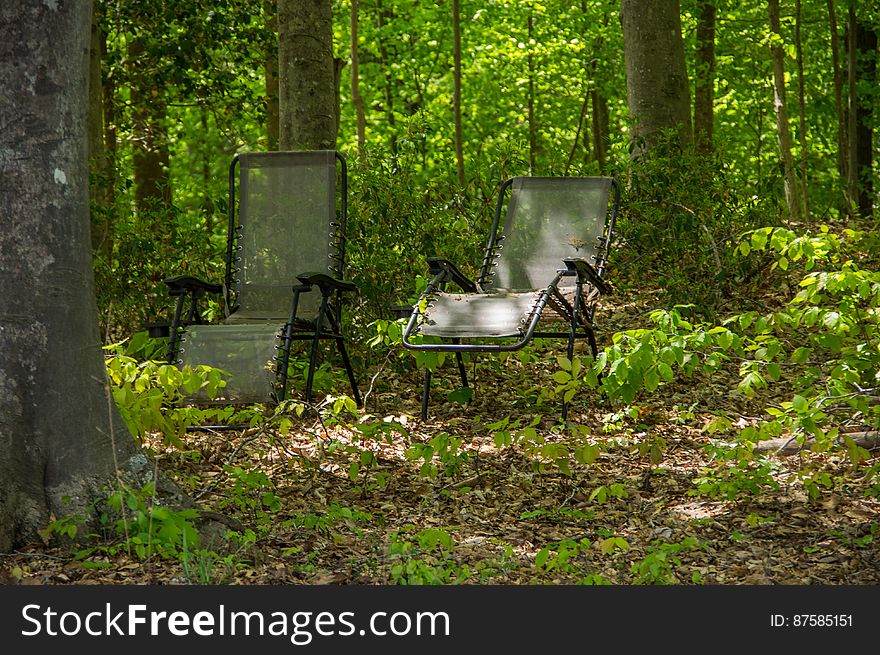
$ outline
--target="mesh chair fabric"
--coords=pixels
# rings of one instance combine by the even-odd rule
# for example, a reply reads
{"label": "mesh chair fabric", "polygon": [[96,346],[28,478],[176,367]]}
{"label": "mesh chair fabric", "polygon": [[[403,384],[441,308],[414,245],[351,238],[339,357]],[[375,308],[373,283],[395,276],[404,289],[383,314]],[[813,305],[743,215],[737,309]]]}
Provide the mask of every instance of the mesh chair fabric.
{"label": "mesh chair fabric", "polygon": [[508,337],[521,335],[539,297],[544,292],[538,291],[513,293],[465,294],[439,293],[430,302],[420,332],[425,335],[451,338]]}
{"label": "mesh chair fabric", "polygon": [[[234,286],[238,310],[243,316],[287,318],[290,311],[293,284],[297,284],[296,275],[308,272],[337,272],[334,262],[333,242],[336,211],[336,183],[335,154],[331,151],[287,153],[247,153],[239,156],[240,188],[238,258]],[[315,289],[300,296],[299,313],[303,318],[315,319],[320,301],[320,292]]]}
{"label": "mesh chair fabric", "polygon": [[[227,371],[227,386],[220,390],[220,396],[213,401],[242,403],[263,402],[272,397],[276,376],[276,357],[281,341],[283,325],[274,324],[237,325],[190,325],[184,333],[179,354],[179,364],[192,366],[207,365]],[[201,402],[212,402],[202,391],[188,398]]]}
{"label": "mesh chair fabric", "polygon": [[[564,268],[563,258],[586,258],[596,265],[601,249],[601,238],[604,234],[611,182],[610,178],[554,177],[521,177],[513,180],[502,234],[503,238],[491,277],[482,284],[485,290],[498,289],[520,290],[544,288],[549,284],[558,269]],[[576,282],[572,276],[560,281],[560,286],[572,286]]]}

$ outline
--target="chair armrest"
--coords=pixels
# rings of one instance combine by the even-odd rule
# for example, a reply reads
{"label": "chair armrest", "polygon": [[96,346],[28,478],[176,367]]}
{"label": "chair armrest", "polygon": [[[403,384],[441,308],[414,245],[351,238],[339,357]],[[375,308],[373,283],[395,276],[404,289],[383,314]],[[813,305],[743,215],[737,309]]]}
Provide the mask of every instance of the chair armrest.
{"label": "chair armrest", "polygon": [[448,281],[456,283],[463,291],[471,293],[478,292],[479,290],[477,285],[460,271],[455,264],[446,259],[434,257],[429,257],[427,261],[429,269],[429,273],[436,276],[442,274],[446,275],[444,281]]}
{"label": "chair armrest", "polygon": [[305,273],[297,276],[298,280],[305,285],[318,286],[324,295],[328,294],[331,291],[336,290],[344,292],[356,292],[357,288],[356,284],[350,281],[338,279],[323,273]]}
{"label": "chair armrest", "polygon": [[576,273],[580,280],[588,282],[598,289],[602,294],[612,294],[612,287],[606,281],[602,279],[595,267],[585,259],[581,258],[563,259],[568,271]]}
{"label": "chair armrest", "polygon": [[185,294],[189,292],[204,291],[211,293],[222,293],[223,287],[219,284],[213,284],[191,276],[183,275],[164,279],[163,281],[168,287],[171,296],[177,296]]}

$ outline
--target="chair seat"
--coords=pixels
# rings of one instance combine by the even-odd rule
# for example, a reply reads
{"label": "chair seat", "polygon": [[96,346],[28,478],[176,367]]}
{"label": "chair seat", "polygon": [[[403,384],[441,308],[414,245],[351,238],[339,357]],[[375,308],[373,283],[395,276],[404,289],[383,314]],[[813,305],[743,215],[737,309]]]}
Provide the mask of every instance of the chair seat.
{"label": "chair seat", "polygon": [[[179,363],[192,366],[207,365],[229,372],[227,383],[214,402],[222,401],[243,403],[262,402],[274,394],[276,362],[284,321],[274,323],[230,325],[195,325],[187,327],[182,337],[179,352]],[[190,399],[205,402],[212,402],[202,392],[191,394]]]}
{"label": "chair seat", "polygon": [[511,291],[473,294],[440,292],[432,299],[425,314],[425,319],[419,331],[422,335],[452,338],[481,338],[519,337],[523,335],[533,309],[544,291],[534,291],[515,292]]}

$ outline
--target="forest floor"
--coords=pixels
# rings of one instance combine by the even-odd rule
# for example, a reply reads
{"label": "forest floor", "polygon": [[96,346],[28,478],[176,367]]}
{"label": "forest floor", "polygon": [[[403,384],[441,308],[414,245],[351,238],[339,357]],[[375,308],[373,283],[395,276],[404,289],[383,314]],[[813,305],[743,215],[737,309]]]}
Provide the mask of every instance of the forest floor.
{"label": "forest floor", "polygon": [[[553,386],[554,356],[523,362],[514,356],[503,362],[481,357],[476,367],[476,395],[464,406],[444,397],[454,388],[454,367],[447,365],[434,387],[429,422],[418,419],[422,377],[388,360],[372,381],[364,412],[374,419],[317,421],[305,414],[286,435],[253,431],[187,434],[184,449],[149,443],[160,466],[206,508],[228,517],[240,536],[227,547],[181,557],[138,557],[117,538],[84,551],[49,546],[0,555],[0,582],[26,584],[438,584],[551,584],[564,583],[752,585],[880,585],[879,503],[842,453],[771,453],[763,464],[748,471],[710,461],[733,432],[714,434],[704,428],[721,411],[741,425],[760,417],[778,389],[749,400],[736,391],[736,369],[705,378],[673,380],[642,402],[638,419],[607,420],[614,408],[596,394],[582,393],[572,403],[569,421],[576,431],[558,425],[559,400],[535,401],[541,387]],[[605,306],[598,316],[603,334],[645,323],[650,300]],[[563,472],[553,459],[576,444],[598,445],[595,460]],[[798,476],[805,466],[832,481],[811,500]],[[499,447],[496,438],[505,419],[518,423],[513,444]]]}

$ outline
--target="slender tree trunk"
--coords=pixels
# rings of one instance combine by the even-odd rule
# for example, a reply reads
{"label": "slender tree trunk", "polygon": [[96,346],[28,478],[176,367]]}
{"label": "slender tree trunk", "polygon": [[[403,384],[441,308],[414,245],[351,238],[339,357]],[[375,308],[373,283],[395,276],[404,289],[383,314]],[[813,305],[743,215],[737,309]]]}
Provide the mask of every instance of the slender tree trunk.
{"label": "slender tree trunk", "polygon": [[857,22],[855,4],[851,3],[849,7],[846,36],[848,66],[847,71],[847,182],[847,202],[851,213],[855,212],[858,205],[859,192],[858,187],[858,126],[857,110],[858,102],[857,85],[858,75]]}
{"label": "slender tree trunk", "polygon": [[705,154],[711,152],[713,148],[714,114],[715,52],[715,33],[716,11],[715,0],[699,0],[698,5],[698,19],[696,31],[697,46],[696,57],[694,112],[694,130],[695,144],[698,151]]}
{"label": "slender tree trunk", "polygon": [[593,142],[595,159],[598,165],[600,173],[604,174],[607,169],[607,150],[610,139],[610,129],[608,103],[607,99],[600,91],[593,89],[590,94],[592,113],[592,124]]}
{"label": "slender tree trunk", "polygon": [[[588,95],[591,111],[591,127],[590,131],[584,130],[584,148],[588,158],[591,149],[601,175],[606,172],[607,150],[609,139],[609,116],[607,100],[599,89],[601,85],[597,84],[598,62],[604,41],[603,37],[599,36],[593,45],[589,66],[591,82]],[[580,7],[585,19],[585,31],[590,30],[590,21],[587,17],[588,9],[586,1],[581,0]],[[610,18],[607,12],[603,14],[602,27],[607,28]],[[592,149],[588,140],[588,131],[592,136]],[[583,107],[582,113],[586,112],[586,107]]]}
{"label": "slender tree trunk", "polygon": [[[201,201],[200,200],[202,214],[205,221],[205,231],[207,235],[213,235],[215,224],[214,220],[215,206],[212,196],[210,192],[213,175],[212,164],[212,159],[206,148],[201,148],[201,172],[202,178]],[[203,134],[208,134],[210,130],[207,109],[202,107],[200,113],[200,123]]]}
{"label": "slender tree trunk", "polygon": [[102,53],[103,33],[98,21],[98,12],[92,16],[91,29],[89,68],[88,124],[89,169],[91,217],[91,244],[93,250],[107,260],[112,253],[111,198],[108,176],[108,163],[104,141],[104,109],[102,89]]}
{"label": "slender tree trunk", "polygon": [[359,24],[359,0],[352,0],[350,21],[351,43],[351,87],[352,99],[356,114],[357,130],[357,149],[359,158],[363,159],[365,155],[365,138],[366,122],[364,101],[360,91],[359,54],[358,32]]}
{"label": "slender tree trunk", "polygon": [[[384,110],[387,122],[389,138],[389,149],[392,156],[396,156],[398,152],[398,144],[394,97],[394,81],[389,52],[384,39],[380,38],[378,43],[379,57],[379,64],[384,72]],[[385,10],[382,0],[377,0],[376,4],[377,14],[377,26],[380,30],[385,26],[386,21],[395,19],[393,10]]]}
{"label": "slender tree trunk", "polygon": [[279,147],[284,150],[336,149],[338,117],[336,68],[332,50],[332,27],[331,0],[278,0],[279,39],[279,87],[280,121]]}
{"label": "slender tree trunk", "polygon": [[535,90],[534,85],[535,73],[534,50],[532,44],[533,40],[533,16],[530,8],[527,21],[528,45],[527,65],[528,69],[528,91],[527,108],[528,130],[529,154],[529,173],[533,174],[537,167],[537,130],[535,118]]}
{"label": "slender tree trunk", "polygon": [[[787,108],[784,66],[784,52],[781,46],[774,43],[771,47],[771,52],[774,80],[774,107],[777,119],[777,139],[783,171],[784,190],[786,202],[791,219],[799,220],[801,216],[796,183],[793,159],[791,150],[792,146]],[[771,32],[782,39],[779,10],[779,0],[769,0],[769,16]]]}
{"label": "slender tree trunk", "polygon": [[809,220],[808,171],[808,151],[807,130],[805,114],[805,90],[804,67],[804,55],[801,37],[802,14],[801,7],[801,0],[796,0],[795,42],[796,52],[796,62],[798,74],[798,103],[800,162],[800,185],[802,216],[804,220]]}
{"label": "slender tree trunk", "polygon": [[632,151],[634,158],[652,145],[662,130],[675,130],[680,142],[686,144],[692,143],[689,84],[686,68],[678,0],[654,0],[647,2],[636,0],[621,0],[620,15],[624,40],[624,52],[627,80],[627,97],[629,112],[634,122],[632,134],[635,143]]}
{"label": "slender tree trunk", "polygon": [[462,118],[461,114],[462,92],[461,67],[462,66],[460,12],[459,0],[452,0],[453,51],[453,78],[454,82],[453,97],[453,103],[455,134],[455,145],[457,172],[459,184],[462,188],[466,186],[466,179],[464,163]]}
{"label": "slender tree trunk", "polygon": [[[115,215],[117,180],[118,145],[117,132],[117,88],[113,74],[108,74],[102,85],[103,119],[103,128],[104,132],[103,139],[106,164],[105,168],[107,195],[106,203],[111,212]],[[107,51],[106,34],[102,29],[101,34],[102,40],[101,47],[103,60]],[[113,226],[111,221],[111,233],[107,247],[111,253],[113,249]]]}
{"label": "slender tree trunk", "polygon": [[857,16],[854,3],[849,9],[847,34],[848,64],[848,177],[847,186],[850,205],[863,217],[873,217],[874,192],[873,177],[873,97],[862,93],[862,89],[875,88],[876,78],[877,33]]}
{"label": "slender tree trunk", "polygon": [[585,135],[582,141],[581,134],[584,129],[586,119],[586,115],[589,107],[590,93],[587,92],[584,97],[580,112],[576,131],[565,167],[565,174],[568,175],[579,145],[583,143],[585,147],[589,144],[589,140]]}
{"label": "slender tree trunk", "polygon": [[[840,61],[839,37],[834,0],[827,0],[833,69],[835,110],[837,119],[838,131],[837,137],[838,145],[838,169],[841,180],[845,183],[848,178],[847,122],[843,102],[843,76]],[[847,202],[847,212],[850,206]]]}
{"label": "slender tree trunk", "polygon": [[[135,204],[140,217],[145,218],[155,212],[164,213],[170,209],[172,198],[169,174],[170,157],[167,135],[163,133],[166,110],[163,91],[153,80],[138,73],[137,69],[143,66],[144,46],[139,37],[133,36],[128,49],[133,81],[130,91],[132,110],[132,160],[134,171],[135,193]],[[169,223],[164,229],[173,230],[173,223]]]}
{"label": "slender tree trunk", "polygon": [[279,89],[278,17],[276,0],[264,0],[263,4],[266,29],[266,42],[264,71],[266,92],[266,115],[267,147],[271,152],[279,149],[280,127]]}

